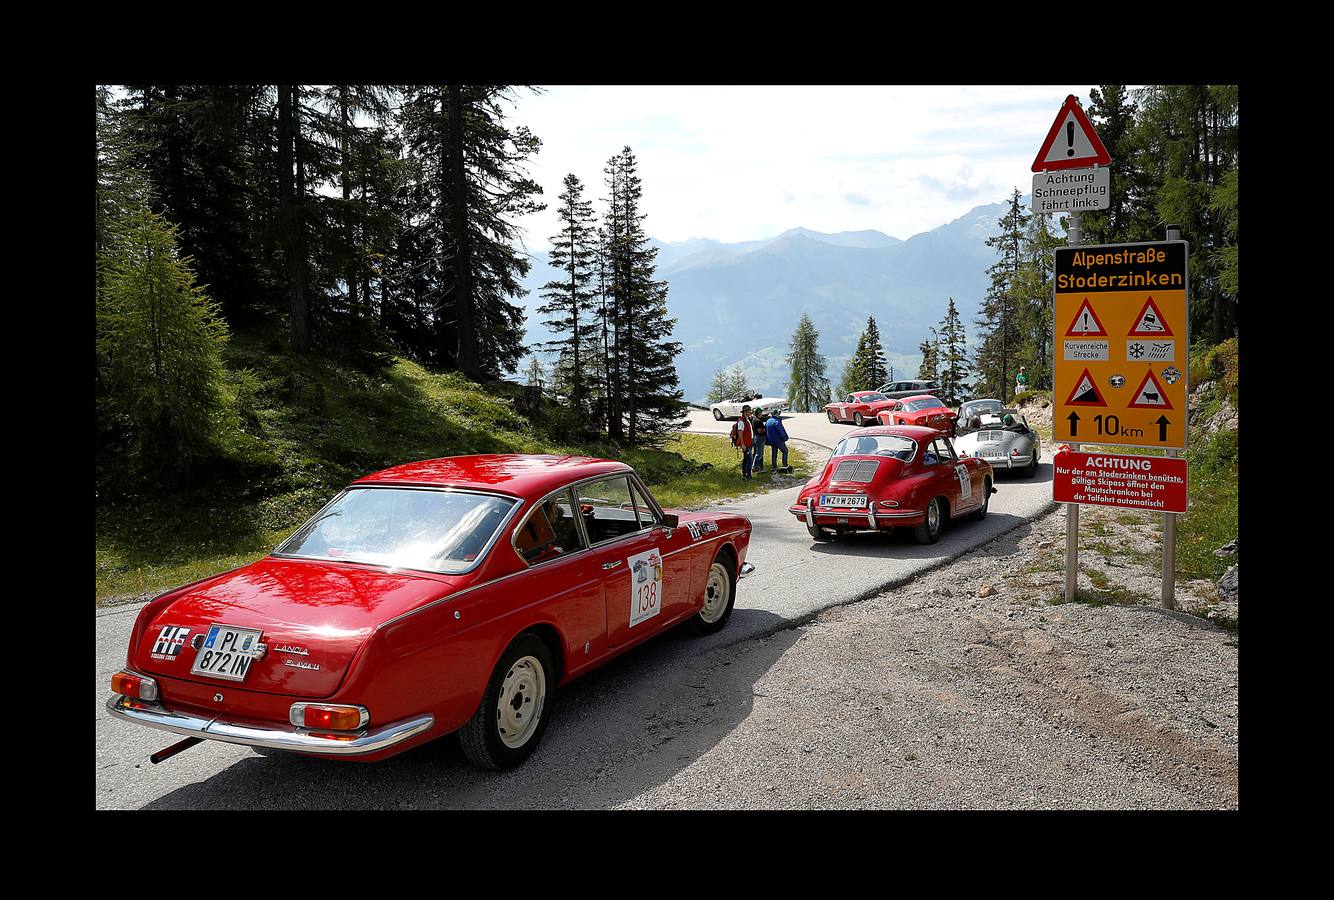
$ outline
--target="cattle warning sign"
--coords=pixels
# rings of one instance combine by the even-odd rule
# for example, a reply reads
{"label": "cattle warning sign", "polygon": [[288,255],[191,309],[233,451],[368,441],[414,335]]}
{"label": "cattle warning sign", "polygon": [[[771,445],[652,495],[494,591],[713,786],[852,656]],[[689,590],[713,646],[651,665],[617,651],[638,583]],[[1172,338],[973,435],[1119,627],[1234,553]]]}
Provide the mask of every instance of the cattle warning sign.
{"label": "cattle warning sign", "polygon": [[1054,439],[1100,444],[1182,449],[1186,446],[1187,353],[1189,344],[1187,306],[1187,244],[1182,240],[1138,244],[1082,245],[1058,248],[1055,254],[1054,323],[1058,333],[1054,345]]}

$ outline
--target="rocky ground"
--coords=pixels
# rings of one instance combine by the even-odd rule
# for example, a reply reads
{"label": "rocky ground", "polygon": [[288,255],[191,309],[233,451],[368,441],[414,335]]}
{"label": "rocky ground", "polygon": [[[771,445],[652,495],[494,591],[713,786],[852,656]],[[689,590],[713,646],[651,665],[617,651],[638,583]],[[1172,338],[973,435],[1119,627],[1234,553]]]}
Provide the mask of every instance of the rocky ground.
{"label": "rocky ground", "polygon": [[[1060,509],[906,585],[866,601],[831,610],[803,626],[696,660],[688,680],[701,686],[738,679],[752,683],[753,707],[712,748],[668,780],[622,805],[639,808],[1109,808],[1236,809],[1238,804],[1238,636],[1201,617],[1160,608],[1154,568],[1131,553],[1112,565],[1086,545],[1080,582],[1089,602],[1062,603],[1059,561],[1065,517]],[[683,733],[706,725],[713,707],[704,697],[694,716],[676,715]],[[1192,584],[1176,592],[1181,605],[1207,602]],[[1118,528],[1139,548],[1150,538],[1127,523]]]}

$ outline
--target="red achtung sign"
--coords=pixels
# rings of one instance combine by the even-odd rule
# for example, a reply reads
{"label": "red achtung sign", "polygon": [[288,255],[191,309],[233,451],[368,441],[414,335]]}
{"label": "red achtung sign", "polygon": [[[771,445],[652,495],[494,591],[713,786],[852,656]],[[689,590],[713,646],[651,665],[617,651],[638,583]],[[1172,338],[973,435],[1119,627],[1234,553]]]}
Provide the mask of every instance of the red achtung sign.
{"label": "red achtung sign", "polygon": [[1054,459],[1053,500],[1059,502],[1099,505],[1164,512],[1185,513],[1187,508],[1187,461],[1181,458],[1133,456],[1065,450],[1057,453]]}

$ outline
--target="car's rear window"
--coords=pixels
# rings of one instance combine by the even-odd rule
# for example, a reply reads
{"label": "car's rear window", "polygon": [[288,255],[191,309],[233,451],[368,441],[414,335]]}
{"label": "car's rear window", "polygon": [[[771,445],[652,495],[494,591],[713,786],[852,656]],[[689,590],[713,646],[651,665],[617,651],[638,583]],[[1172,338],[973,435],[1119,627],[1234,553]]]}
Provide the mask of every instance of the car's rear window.
{"label": "car's rear window", "polygon": [[278,547],[275,555],[354,562],[443,573],[458,573],[471,568],[485,551],[518,500],[495,495],[443,490],[373,487],[350,488]]}
{"label": "car's rear window", "polygon": [[918,411],[924,409],[933,408],[941,406],[940,402],[934,398],[923,398],[923,399],[910,402],[905,404],[906,410],[912,412]]}
{"label": "car's rear window", "polygon": [[846,437],[837,445],[833,453],[833,457],[853,455],[875,455],[892,457],[905,461],[911,461],[917,445],[913,440],[895,435],[863,435]]}

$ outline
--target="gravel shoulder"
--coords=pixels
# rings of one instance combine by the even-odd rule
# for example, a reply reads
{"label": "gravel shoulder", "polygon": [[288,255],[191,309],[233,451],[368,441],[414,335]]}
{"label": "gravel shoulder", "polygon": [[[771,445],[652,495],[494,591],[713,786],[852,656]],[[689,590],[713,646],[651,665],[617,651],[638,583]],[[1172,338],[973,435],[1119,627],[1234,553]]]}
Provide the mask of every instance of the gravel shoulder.
{"label": "gravel shoulder", "polygon": [[[809,623],[755,643],[709,654],[707,668],[747,669],[751,655],[773,663],[753,675],[753,708],[713,748],[666,781],[621,805],[631,808],[1236,809],[1238,804],[1238,652],[1236,635],[1200,617],[1137,604],[1055,603],[1027,580],[1003,577],[1042,560],[1047,550],[1037,545],[1063,538],[1064,514],[1060,510],[1040,518],[1027,533],[1012,532],[894,591],[825,612]],[[724,680],[704,671],[693,674],[702,683]]]}

